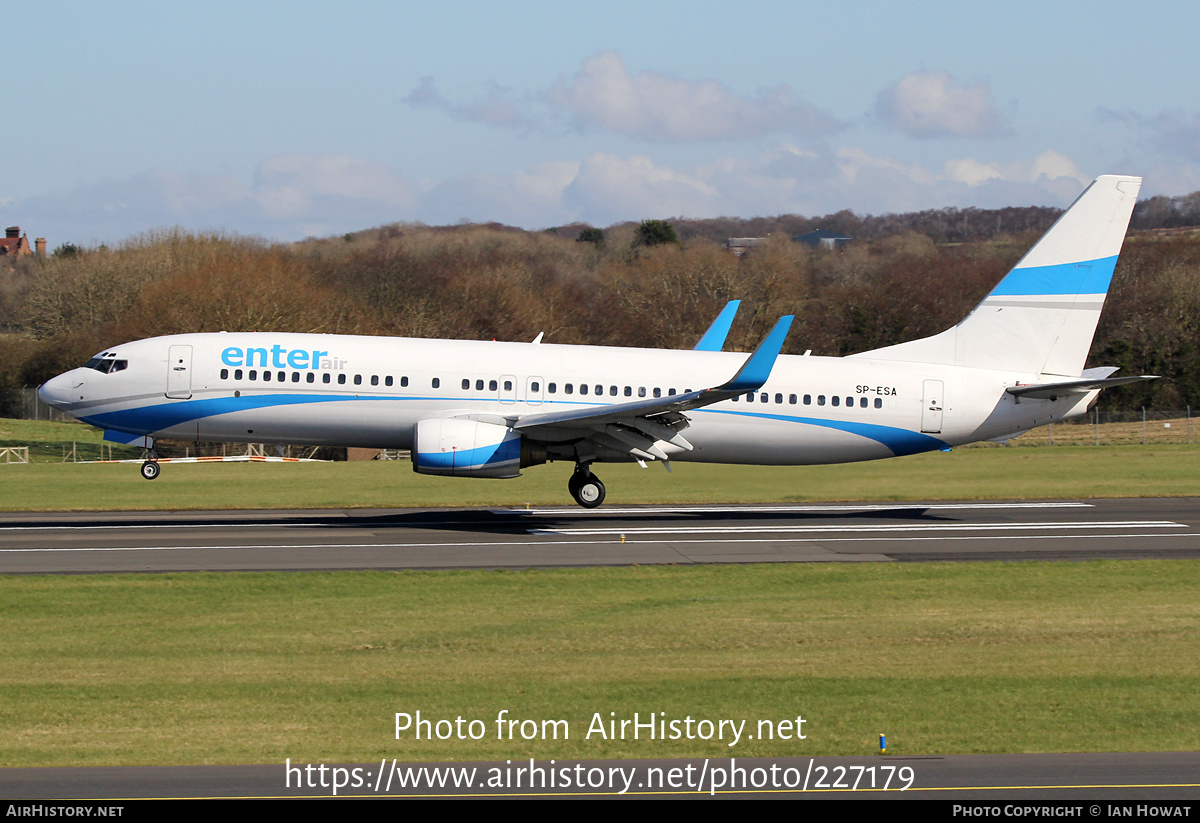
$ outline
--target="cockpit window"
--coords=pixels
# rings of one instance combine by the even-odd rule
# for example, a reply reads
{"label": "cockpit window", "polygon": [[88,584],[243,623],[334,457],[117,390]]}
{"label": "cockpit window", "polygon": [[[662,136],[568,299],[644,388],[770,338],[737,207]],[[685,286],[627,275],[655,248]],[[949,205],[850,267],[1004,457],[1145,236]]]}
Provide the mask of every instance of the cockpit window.
{"label": "cockpit window", "polygon": [[114,359],[98,357],[94,357],[85,363],[83,367],[92,369],[106,374],[121,371],[126,369],[129,361],[121,359]]}

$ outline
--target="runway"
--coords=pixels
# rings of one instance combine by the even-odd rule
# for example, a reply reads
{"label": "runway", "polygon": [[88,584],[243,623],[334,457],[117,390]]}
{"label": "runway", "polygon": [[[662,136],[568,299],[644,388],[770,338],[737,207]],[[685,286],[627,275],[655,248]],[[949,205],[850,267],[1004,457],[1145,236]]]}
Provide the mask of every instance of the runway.
{"label": "runway", "polygon": [[431,510],[386,510],[0,514],[0,573],[77,573],[266,570],[315,570],[562,567],[611,565],[788,562],[899,562],[1172,557],[1200,557],[1200,499],[1186,498],[1016,502],[861,503],[781,506],[704,506]]}
{"label": "runway", "polygon": [[[341,797],[634,797],[864,799],[989,802],[988,816],[1002,816],[990,805],[1032,800],[1055,804],[1072,803],[1079,811],[1052,815],[1098,818],[1135,815],[1131,801],[1157,801],[1156,809],[1136,816],[1184,816],[1200,797],[1200,754],[1193,752],[1153,753],[1048,754],[849,757],[713,758],[709,760],[629,760],[591,761],[514,759],[505,762],[409,763],[313,764],[312,770],[292,759],[290,764],[226,766],[30,768],[0,769],[0,796],[10,803],[19,798],[89,799],[113,806],[131,798],[228,798],[329,797],[336,794]],[[1052,812],[1026,811],[1003,816],[1044,816]]]}

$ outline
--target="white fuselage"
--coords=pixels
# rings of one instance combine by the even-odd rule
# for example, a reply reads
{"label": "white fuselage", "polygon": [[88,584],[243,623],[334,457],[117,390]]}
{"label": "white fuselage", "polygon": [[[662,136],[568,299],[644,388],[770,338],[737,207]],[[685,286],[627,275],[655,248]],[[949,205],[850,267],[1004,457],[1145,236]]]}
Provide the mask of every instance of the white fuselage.
{"label": "white fuselage", "polygon": [[[185,440],[281,443],[406,449],[412,446],[414,424],[427,417],[487,417],[512,421],[531,414],[616,404],[719,386],[737,372],[747,356],[738,353],[285,333],[205,333],[155,338],[119,345],[104,354],[127,365],[111,372],[79,367],[44,384],[42,397],[86,422],[111,431]],[[1008,436],[1084,411],[1096,393],[1053,400],[1017,400],[1004,389],[1021,382],[1037,382],[1042,375],[941,365],[852,358],[780,356],[761,390],[688,412],[690,452],[665,442],[659,444],[672,459],[745,464],[817,464],[886,458]],[[563,441],[579,434],[564,430]]]}

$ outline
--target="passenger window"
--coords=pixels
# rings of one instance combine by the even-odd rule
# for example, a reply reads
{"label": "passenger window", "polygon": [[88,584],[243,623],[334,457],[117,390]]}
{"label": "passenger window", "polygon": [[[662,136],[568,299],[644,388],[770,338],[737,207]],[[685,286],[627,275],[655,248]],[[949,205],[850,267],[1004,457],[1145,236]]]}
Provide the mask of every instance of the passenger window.
{"label": "passenger window", "polygon": [[532,382],[530,385],[530,392],[534,394],[538,393],[540,390],[540,384],[537,382]]}
{"label": "passenger window", "polygon": [[639,387],[638,392],[638,396],[641,397],[646,397],[647,392],[645,387]]}
{"label": "passenger window", "polygon": [[257,370],[249,370],[249,378],[252,382],[257,380]]}
{"label": "passenger window", "polygon": [[564,387],[565,394],[570,395],[573,393],[573,384],[567,383]]}
{"label": "passenger window", "polygon": [[847,396],[846,399],[846,404],[849,408],[854,406],[854,398],[851,396]]}
{"label": "passenger window", "polygon": [[580,395],[587,395],[589,392],[589,388],[587,384],[580,384]]}
{"label": "passenger window", "polygon": [[401,376],[400,383],[401,387],[407,387],[409,384],[409,380],[407,376]]}
{"label": "passenger window", "polygon": [[470,390],[470,379],[462,379],[461,384],[462,390]]}
{"label": "passenger window", "polygon": [[378,375],[372,375],[370,382],[372,386],[379,386],[379,379]]}
{"label": "passenger window", "polygon": [[393,386],[393,377],[389,375],[384,377],[385,386],[389,387]]}
{"label": "passenger window", "polygon": [[284,382],[286,379],[286,374],[282,371],[277,372],[278,382]]}
{"label": "passenger window", "polygon": [[243,377],[243,371],[240,369],[236,369],[234,372],[234,380],[241,380]]}
{"label": "passenger window", "polygon": [[557,387],[555,383],[552,382],[547,385],[547,389],[550,394],[555,394],[557,390]]}
{"label": "passenger window", "polygon": [[272,373],[268,371],[263,371],[263,381],[269,382],[272,378]]}
{"label": "passenger window", "polygon": [[475,387],[476,391],[484,391],[485,382],[481,379],[477,379],[475,382]]}
{"label": "passenger window", "polygon": [[662,395],[661,389],[658,387],[653,388],[653,397],[660,398]]}
{"label": "passenger window", "polygon": [[306,382],[310,384],[315,383],[315,373],[311,372],[307,372],[306,377]]}
{"label": "passenger window", "polygon": [[778,404],[782,404],[783,402],[783,396],[780,392],[775,395],[775,403]]}
{"label": "passenger window", "polygon": [[618,386],[612,385],[609,392],[610,396],[617,396],[618,392]]}
{"label": "passenger window", "polygon": [[220,378],[223,380],[228,379],[229,375],[229,369],[221,369],[220,374]]}
{"label": "passenger window", "polygon": [[346,376],[343,372],[338,375],[338,385],[342,385],[346,383]]}
{"label": "passenger window", "polygon": [[513,382],[509,380],[504,380],[504,388],[505,392],[513,390]]}
{"label": "passenger window", "polygon": [[824,406],[826,402],[826,399],[824,395],[818,395],[817,402],[817,406]]}
{"label": "passenger window", "polygon": [[839,406],[840,402],[840,396],[831,396],[831,405],[835,407]]}
{"label": "passenger window", "polygon": [[798,399],[796,394],[789,394],[789,401],[788,401],[790,405],[796,405]]}
{"label": "passenger window", "polygon": [[876,409],[880,409],[883,407],[882,398],[875,398],[874,402],[874,406]]}
{"label": "passenger window", "polygon": [[805,394],[803,400],[804,405],[812,405],[812,398],[810,394]]}
{"label": "passenger window", "polygon": [[293,372],[291,380],[294,384],[300,382],[300,372]]}
{"label": "passenger window", "polygon": [[431,384],[432,388],[436,389],[440,388],[440,378],[434,377],[436,378],[432,378]]}
{"label": "passenger window", "polygon": [[769,403],[769,393],[763,392],[760,397],[761,403]]}
{"label": "passenger window", "polygon": [[598,384],[594,386],[594,394],[598,396],[603,395],[603,386]]}
{"label": "passenger window", "polygon": [[749,403],[753,403],[755,399],[755,395],[754,392],[748,392],[746,396],[746,401]]}
{"label": "passenger window", "polygon": [[362,375],[356,374],[353,379],[354,385],[362,385]]}
{"label": "passenger window", "polygon": [[862,397],[859,404],[861,408],[868,408],[868,400],[866,397]]}
{"label": "passenger window", "polygon": [[498,391],[498,382],[495,380],[490,380],[488,386],[489,384],[489,391],[494,391],[492,392]]}
{"label": "passenger window", "polygon": [[328,373],[324,373],[322,376],[322,382],[325,384],[329,384],[331,381],[331,375]]}

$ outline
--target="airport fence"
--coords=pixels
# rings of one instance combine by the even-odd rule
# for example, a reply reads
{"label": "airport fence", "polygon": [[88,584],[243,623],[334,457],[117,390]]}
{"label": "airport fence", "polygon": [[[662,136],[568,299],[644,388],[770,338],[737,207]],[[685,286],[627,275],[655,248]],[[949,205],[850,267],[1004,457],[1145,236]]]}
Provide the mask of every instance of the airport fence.
{"label": "airport fence", "polygon": [[1081,446],[1185,444],[1193,444],[1193,437],[1200,438],[1200,432],[1193,432],[1195,426],[1189,406],[1182,410],[1160,410],[1143,408],[1133,411],[1112,411],[1094,408],[1087,415],[1039,427],[1007,442],[1008,447]]}

